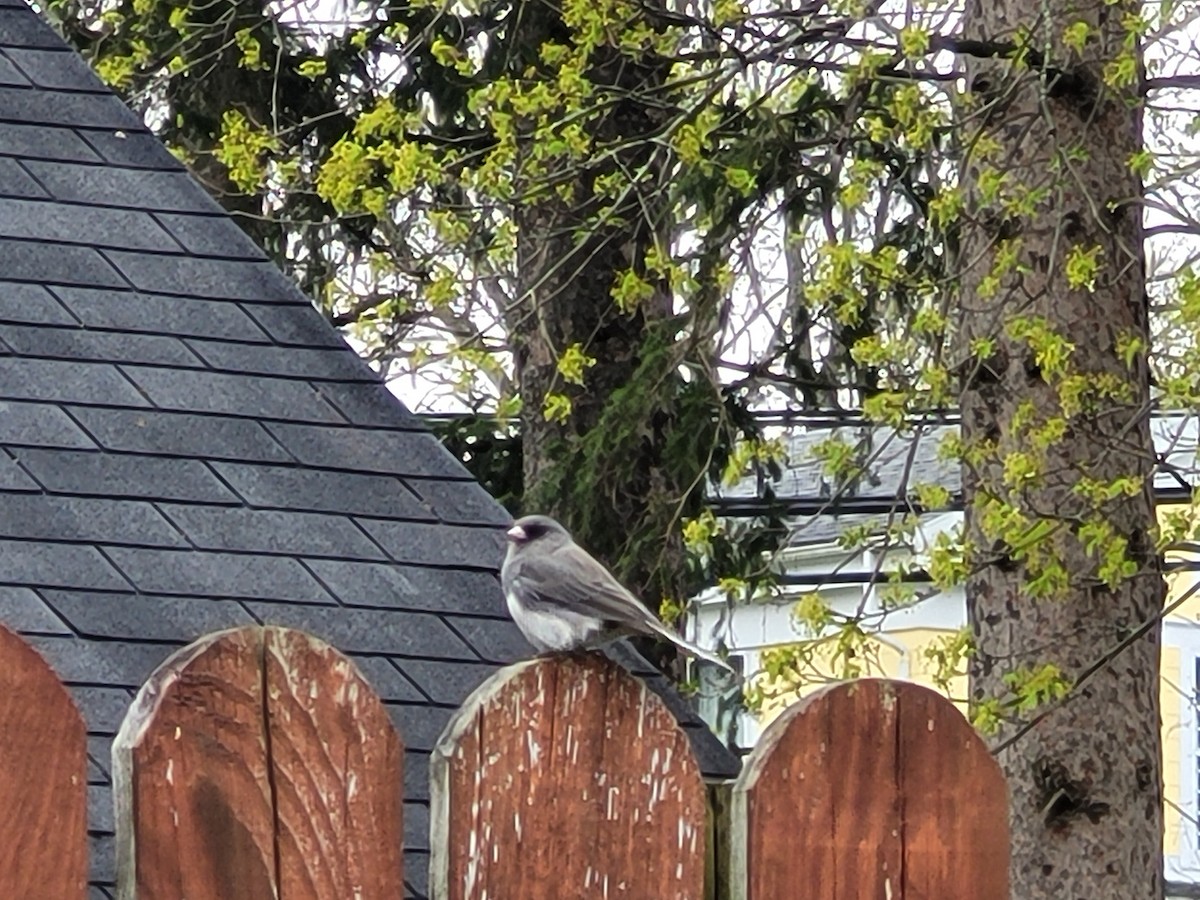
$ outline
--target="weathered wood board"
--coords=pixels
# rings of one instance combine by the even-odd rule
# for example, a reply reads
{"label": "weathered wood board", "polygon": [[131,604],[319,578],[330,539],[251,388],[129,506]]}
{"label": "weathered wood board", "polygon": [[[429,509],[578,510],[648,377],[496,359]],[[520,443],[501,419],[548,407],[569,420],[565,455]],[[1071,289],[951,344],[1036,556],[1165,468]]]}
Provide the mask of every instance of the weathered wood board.
{"label": "weathered wood board", "polygon": [[402,895],[402,745],[378,697],[344,655],[309,635],[285,629],[250,627],[208,635],[168,659],[144,685],[123,724],[113,749],[120,898],[127,900],[255,900],[284,896],[288,900],[391,900]]}
{"label": "weathered wood board", "polygon": [[828,687],[798,702],[771,724],[750,757],[733,791],[733,896],[739,900],[938,900],[1009,900],[1008,871],[1009,840],[1006,786],[1001,771],[977,733],[949,701],[924,687],[909,682],[863,679]]}
{"label": "weathered wood board", "polygon": [[0,897],[48,900],[83,900],[87,894],[88,851],[86,828],[87,802],[86,771],[87,750],[85,725],[66,688],[43,658],[17,635],[0,625]]}
{"label": "weathered wood board", "polygon": [[738,900],[893,900],[1008,900],[1008,798],[1003,776],[980,737],[948,700],[915,683],[867,678],[817,691],[780,715],[765,732],[733,789],[733,896]]}
{"label": "weathered wood board", "polygon": [[660,700],[641,682],[602,656],[562,656],[535,659],[503,669],[472,695],[446,729],[431,760],[432,841],[431,894],[437,900],[549,900],[599,898],[639,900],[702,900],[704,887],[706,818],[705,789],[687,737]]}

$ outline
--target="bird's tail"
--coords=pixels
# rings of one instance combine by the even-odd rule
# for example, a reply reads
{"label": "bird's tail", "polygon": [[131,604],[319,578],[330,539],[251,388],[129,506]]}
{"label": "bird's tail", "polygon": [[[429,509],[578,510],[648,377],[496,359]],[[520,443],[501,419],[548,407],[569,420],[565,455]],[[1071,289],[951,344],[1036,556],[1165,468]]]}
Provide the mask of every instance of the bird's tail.
{"label": "bird's tail", "polygon": [[741,682],[742,676],[729,662],[710,652],[699,647],[683,638],[652,616],[648,616],[648,624],[657,635],[669,641],[689,655],[721,667],[733,675]]}

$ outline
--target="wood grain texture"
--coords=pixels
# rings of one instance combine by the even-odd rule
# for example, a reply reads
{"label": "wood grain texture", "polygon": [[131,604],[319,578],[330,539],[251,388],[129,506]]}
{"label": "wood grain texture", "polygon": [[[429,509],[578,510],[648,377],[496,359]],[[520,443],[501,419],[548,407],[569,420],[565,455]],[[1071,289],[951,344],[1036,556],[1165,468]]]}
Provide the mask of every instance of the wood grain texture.
{"label": "wood grain texture", "polygon": [[734,788],[734,897],[740,900],[940,900],[1008,900],[1008,819],[1005,781],[982,740],[950,702],[928,689],[907,682],[867,679],[832,686],[805,698],[771,723]]}
{"label": "wood grain texture", "polygon": [[663,704],[645,685],[605,658],[591,655],[540,658],[502,669],[471,696],[445,730],[432,758],[432,829],[431,896],[437,900],[549,900],[599,898],[702,900],[704,888],[706,813],[704,785],[687,737]]}
{"label": "wood grain texture", "polygon": [[267,630],[266,678],[270,715],[270,744],[277,809],[280,895],[287,900],[399,900],[403,895],[403,745],[380,700],[347,657],[322,642],[300,632],[272,628]]}
{"label": "wood grain texture", "polygon": [[910,761],[901,770],[900,792],[905,804],[904,867],[909,898],[944,896],[947,884],[975,885],[972,897],[987,900],[1010,897],[1009,869],[1008,787],[1000,766],[978,734],[944,698],[929,690],[907,690],[901,699],[903,713],[898,724],[898,743]]}
{"label": "wood grain texture", "polygon": [[283,896],[290,900],[371,900],[401,896],[400,743],[376,696],[346,658],[309,635],[271,628],[250,627],[208,635],[168,659],[141,689],[113,746],[118,856],[118,889],[121,900],[264,900]]}
{"label": "wood grain texture", "polygon": [[41,656],[15,634],[0,625],[0,875],[0,897],[54,900],[83,900],[87,893],[86,778],[86,736],[84,723],[67,690]]}
{"label": "wood grain texture", "polygon": [[263,900],[278,896],[274,857],[274,822],[264,720],[261,628],[248,628],[208,635],[170,657],[141,688],[113,745],[113,767],[118,857],[118,890],[121,900]]}

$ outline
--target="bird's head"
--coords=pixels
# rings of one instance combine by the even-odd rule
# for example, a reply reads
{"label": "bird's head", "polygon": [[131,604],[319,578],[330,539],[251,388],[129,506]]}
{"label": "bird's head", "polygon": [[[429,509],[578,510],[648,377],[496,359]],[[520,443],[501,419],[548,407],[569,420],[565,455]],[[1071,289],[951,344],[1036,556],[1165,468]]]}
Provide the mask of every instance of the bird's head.
{"label": "bird's head", "polygon": [[556,542],[562,540],[570,540],[570,535],[563,526],[550,517],[541,515],[529,515],[516,520],[506,531],[507,540],[518,547],[547,538],[551,539]]}

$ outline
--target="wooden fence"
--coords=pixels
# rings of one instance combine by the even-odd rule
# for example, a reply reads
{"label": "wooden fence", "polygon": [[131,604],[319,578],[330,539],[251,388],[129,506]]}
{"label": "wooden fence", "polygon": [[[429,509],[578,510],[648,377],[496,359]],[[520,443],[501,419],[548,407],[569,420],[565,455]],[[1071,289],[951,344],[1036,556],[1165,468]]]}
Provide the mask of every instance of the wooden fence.
{"label": "wooden fence", "polygon": [[[523,662],[499,671],[470,697],[444,731],[431,760],[431,896],[437,900],[567,900],[571,898],[802,900],[1008,900],[1008,832],[1005,783],[984,745],[953,706],[933,692],[909,683],[867,679],[824,689],[792,707],[771,725],[734,785],[705,785],[686,736],[660,700],[636,679],[602,657],[560,657]],[[287,629],[254,627],[210,634],[170,657],[142,687],[125,718],[113,748],[119,896],[124,900],[397,900],[403,896],[402,743],[377,695],[347,658],[314,637]],[[37,652],[0,627],[0,897],[81,900],[87,895],[85,729],[68,692]]]}

